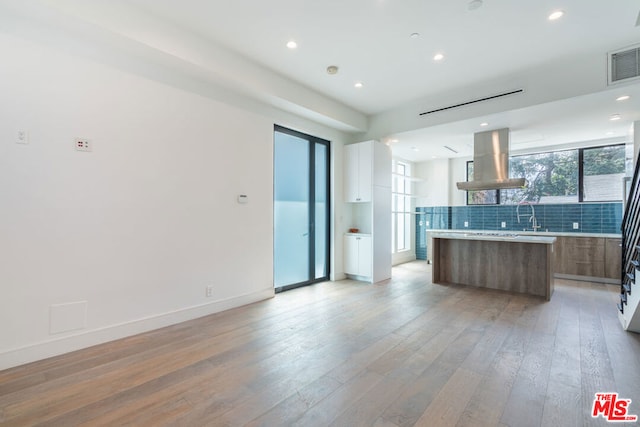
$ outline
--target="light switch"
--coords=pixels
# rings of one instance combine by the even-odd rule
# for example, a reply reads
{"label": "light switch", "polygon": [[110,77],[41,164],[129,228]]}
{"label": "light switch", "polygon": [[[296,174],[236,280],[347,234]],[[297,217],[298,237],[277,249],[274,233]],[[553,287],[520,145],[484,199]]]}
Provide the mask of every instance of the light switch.
{"label": "light switch", "polygon": [[247,204],[248,202],[248,196],[243,194],[239,195],[238,194],[237,201],[240,204]]}
{"label": "light switch", "polygon": [[503,221],[501,223],[501,228],[506,228],[506,223],[507,222]]}
{"label": "light switch", "polygon": [[464,226],[466,229],[469,225],[468,221],[464,221]]}
{"label": "light switch", "polygon": [[579,223],[577,222],[573,222],[573,229],[579,229]]}

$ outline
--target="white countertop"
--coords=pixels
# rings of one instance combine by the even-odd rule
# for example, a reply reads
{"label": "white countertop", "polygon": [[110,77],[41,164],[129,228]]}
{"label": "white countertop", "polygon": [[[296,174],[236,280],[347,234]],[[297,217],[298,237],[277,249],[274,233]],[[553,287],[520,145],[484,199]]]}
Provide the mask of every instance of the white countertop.
{"label": "white countertop", "polygon": [[455,231],[430,232],[432,238],[456,239],[463,240],[484,240],[508,242],[521,243],[528,243],[551,244],[556,241],[556,237],[548,235],[530,235],[510,232],[474,231],[465,232]]}
{"label": "white countertop", "polygon": [[612,238],[621,238],[621,234],[601,233],[566,232],[555,232],[539,231],[535,232],[531,231],[526,231],[508,230],[504,231],[500,230],[472,230],[450,229],[428,229],[426,233],[460,233],[464,234],[475,233],[508,234],[514,234],[532,236],[544,236],[567,237],[589,237]]}

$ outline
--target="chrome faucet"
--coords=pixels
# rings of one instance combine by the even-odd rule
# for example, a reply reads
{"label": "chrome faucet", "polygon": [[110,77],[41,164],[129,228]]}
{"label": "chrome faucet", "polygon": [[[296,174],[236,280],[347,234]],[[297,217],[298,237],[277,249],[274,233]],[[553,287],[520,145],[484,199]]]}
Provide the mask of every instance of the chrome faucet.
{"label": "chrome faucet", "polygon": [[[528,221],[532,223],[532,229],[534,232],[542,226],[538,224],[537,219],[535,215],[535,209],[533,205],[532,205],[528,202],[521,202],[521,203],[517,205],[516,210],[517,222],[520,223],[520,218],[529,216],[529,217]],[[520,206],[525,205],[526,205],[530,207],[531,210],[530,215],[526,214],[519,214]],[[524,232],[527,229],[523,229]]]}
{"label": "chrome faucet", "polygon": [[535,214],[530,217],[529,222],[532,222],[532,229],[535,233],[537,230],[538,229],[542,227],[538,224]]}

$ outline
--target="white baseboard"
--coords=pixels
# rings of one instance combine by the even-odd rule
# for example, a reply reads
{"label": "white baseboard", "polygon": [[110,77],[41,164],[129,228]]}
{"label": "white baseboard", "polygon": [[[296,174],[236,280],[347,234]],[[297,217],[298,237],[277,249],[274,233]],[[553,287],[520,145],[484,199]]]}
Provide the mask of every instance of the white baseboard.
{"label": "white baseboard", "polygon": [[270,298],[275,295],[273,287],[265,290],[191,307],[131,321],[94,330],[86,331],[63,337],[49,340],[26,346],[1,352],[0,357],[0,370],[6,369],[96,345],[194,319]]}
{"label": "white baseboard", "polygon": [[415,261],[416,257],[415,252],[409,251],[405,252],[404,252],[393,254],[392,259],[393,266],[394,266],[408,262]]}

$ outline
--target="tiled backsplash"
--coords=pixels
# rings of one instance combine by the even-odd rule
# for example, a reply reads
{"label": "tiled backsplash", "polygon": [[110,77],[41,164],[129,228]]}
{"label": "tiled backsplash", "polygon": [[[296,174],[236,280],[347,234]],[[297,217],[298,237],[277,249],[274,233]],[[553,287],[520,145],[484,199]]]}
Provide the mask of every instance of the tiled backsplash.
{"label": "tiled backsplash", "polygon": [[[416,255],[418,259],[426,259],[426,231],[430,229],[458,229],[514,231],[532,230],[531,216],[533,207],[537,223],[540,227],[538,231],[562,232],[602,233],[613,234],[619,233],[622,219],[622,203],[614,203],[544,204],[536,205],[520,205],[519,210],[516,205],[503,205],[418,207],[416,218]],[[576,222],[578,228],[573,228]]]}

